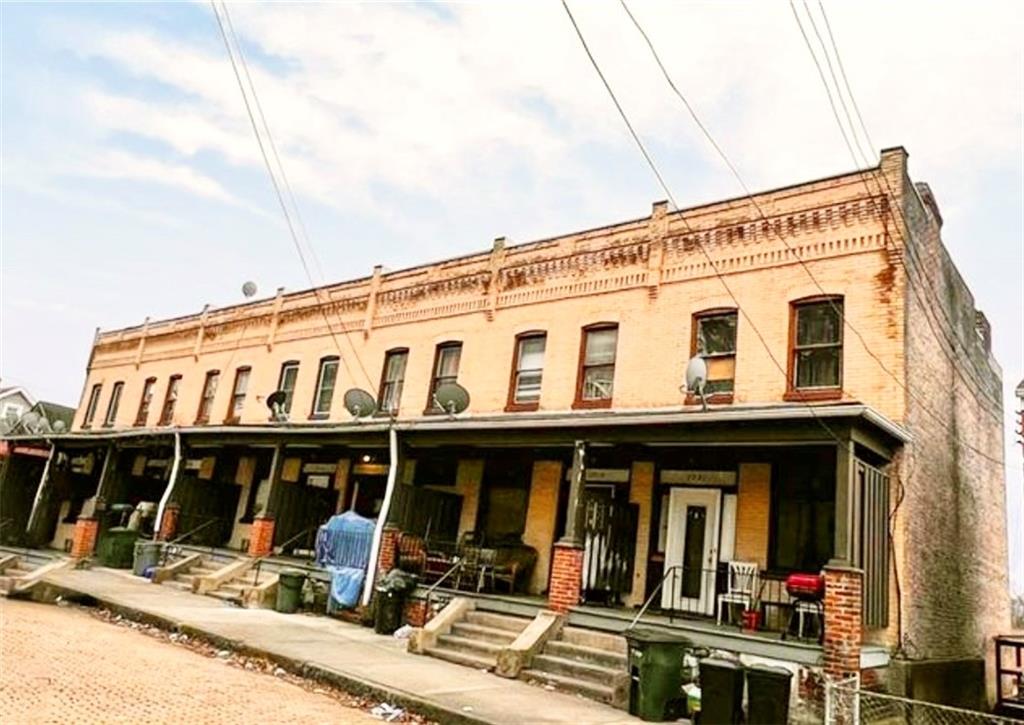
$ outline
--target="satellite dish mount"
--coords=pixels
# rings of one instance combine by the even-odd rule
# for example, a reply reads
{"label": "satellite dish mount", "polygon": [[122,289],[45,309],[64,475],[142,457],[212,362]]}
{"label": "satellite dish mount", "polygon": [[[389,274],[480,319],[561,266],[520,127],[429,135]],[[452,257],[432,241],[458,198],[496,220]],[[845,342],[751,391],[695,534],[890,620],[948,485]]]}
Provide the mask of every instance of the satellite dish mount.
{"label": "satellite dish mount", "polygon": [[468,390],[456,382],[451,382],[439,385],[434,394],[433,401],[436,406],[450,417],[453,418],[467,409],[470,402],[470,396]]}
{"label": "satellite dish mount", "polygon": [[346,391],[344,395],[344,405],[347,411],[357,420],[373,415],[377,410],[377,406],[376,401],[372,395],[363,389],[357,388],[353,388]]}
{"label": "satellite dish mount", "polygon": [[282,390],[277,390],[268,396],[266,400],[266,404],[270,411],[270,421],[280,423],[287,422],[289,417],[288,412],[285,408],[285,404],[287,400],[287,393]]}
{"label": "satellite dish mount", "polygon": [[684,392],[694,394],[700,397],[703,411],[707,412],[706,385],[708,372],[706,363],[702,356],[696,355],[688,361],[685,373],[685,385],[680,389]]}

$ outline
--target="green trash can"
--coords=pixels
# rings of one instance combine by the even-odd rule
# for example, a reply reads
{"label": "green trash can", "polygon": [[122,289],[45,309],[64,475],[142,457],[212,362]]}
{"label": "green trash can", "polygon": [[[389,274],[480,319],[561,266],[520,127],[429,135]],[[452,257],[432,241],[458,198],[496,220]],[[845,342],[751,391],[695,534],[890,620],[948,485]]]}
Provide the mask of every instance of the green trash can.
{"label": "green trash can", "polygon": [[279,573],[275,611],[283,613],[293,613],[297,611],[300,605],[303,586],[306,578],[306,573],[300,570],[286,569]]}
{"label": "green trash can", "polygon": [[121,569],[131,569],[134,561],[134,547],[139,535],[137,531],[121,527],[115,527],[108,530],[101,536],[97,546],[97,559],[102,566]]}
{"label": "green trash can", "polygon": [[686,650],[693,645],[687,638],[671,632],[645,628],[627,630],[624,634],[628,644],[628,666],[630,678],[629,713],[646,721],[661,722],[677,719],[685,710],[685,697],[682,692],[683,660]]}
{"label": "green trash can", "polygon": [[162,550],[162,543],[153,541],[137,540],[134,546],[134,552],[133,573],[137,576],[144,576],[146,572],[159,564]]}
{"label": "green trash can", "polygon": [[748,708],[747,725],[771,725],[788,722],[788,717],[792,672],[782,667],[775,667],[764,665],[754,665],[746,670]]}
{"label": "green trash can", "polygon": [[744,668],[741,664],[723,659],[708,658],[700,661],[701,713],[701,722],[719,725],[729,725],[742,722],[742,704],[744,689]]}

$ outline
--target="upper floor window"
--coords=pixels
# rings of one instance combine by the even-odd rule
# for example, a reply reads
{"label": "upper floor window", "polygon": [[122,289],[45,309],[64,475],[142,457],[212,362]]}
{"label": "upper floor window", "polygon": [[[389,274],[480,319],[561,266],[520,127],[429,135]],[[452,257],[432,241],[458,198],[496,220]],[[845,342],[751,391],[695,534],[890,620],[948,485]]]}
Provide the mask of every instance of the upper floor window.
{"label": "upper floor window", "polygon": [[124,386],[124,381],[119,381],[114,384],[105,417],[104,422],[104,426],[113,426],[115,422]]}
{"label": "upper floor window", "polygon": [[246,397],[248,384],[251,372],[251,367],[240,367],[236,371],[227,417],[229,421],[236,422],[240,419]]}
{"label": "upper floor window", "polygon": [[329,415],[336,384],[339,360],[338,356],[332,356],[321,359],[312,413],[313,417],[325,417]]}
{"label": "upper floor window", "polygon": [[209,421],[212,409],[213,402],[219,382],[219,376],[220,374],[218,370],[212,370],[207,372],[205,378],[196,419],[196,424],[204,424]]}
{"label": "upper floor window", "polygon": [[508,408],[512,410],[529,410],[538,408],[540,399],[546,342],[546,334],[542,332],[529,332],[517,336],[516,341]]}
{"label": "upper floor window", "polygon": [[790,374],[791,392],[803,397],[809,393],[821,397],[834,397],[841,394],[842,364],[843,300],[839,297],[793,303],[791,313],[791,341]]}
{"label": "upper floor window", "polygon": [[399,410],[400,402],[408,356],[408,349],[397,349],[386,352],[378,400],[378,409],[381,413],[394,414]]}
{"label": "upper floor window", "polygon": [[158,425],[167,425],[172,424],[182,375],[174,375],[169,378],[164,402]]}
{"label": "upper floor window", "polygon": [[457,382],[462,346],[462,342],[445,342],[436,347],[435,360],[427,407],[428,412],[438,412],[442,411],[435,401],[435,395],[439,387],[444,384]]}
{"label": "upper floor window", "polygon": [[612,398],[617,345],[618,326],[614,324],[601,324],[584,328],[582,338],[575,407],[610,407]]}
{"label": "upper floor window", "polygon": [[156,377],[151,377],[145,380],[143,390],[140,398],[140,402],[135,422],[135,426],[144,426],[147,422],[155,386],[156,381]]}
{"label": "upper floor window", "polygon": [[97,410],[102,387],[102,384],[94,384],[91,390],[82,425],[84,427],[90,427],[93,421]]}
{"label": "upper floor window", "polygon": [[704,358],[707,366],[707,378],[704,392],[709,396],[719,396],[720,400],[733,394],[736,354],[737,312],[733,310],[710,310],[694,314],[691,350],[691,356],[699,355]]}
{"label": "upper floor window", "polygon": [[282,405],[283,412],[290,414],[296,382],[300,364],[296,361],[289,361],[282,364],[277,389],[285,394],[285,398]]}

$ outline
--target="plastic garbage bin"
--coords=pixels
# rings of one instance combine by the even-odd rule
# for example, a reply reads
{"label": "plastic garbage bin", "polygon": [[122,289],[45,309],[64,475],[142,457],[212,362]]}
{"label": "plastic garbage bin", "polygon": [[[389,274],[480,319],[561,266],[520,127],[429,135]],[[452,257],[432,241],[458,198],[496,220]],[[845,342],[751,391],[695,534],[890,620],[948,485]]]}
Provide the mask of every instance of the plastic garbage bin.
{"label": "plastic garbage bin", "polygon": [[134,552],[133,573],[137,576],[143,576],[147,570],[158,565],[160,561],[162,546],[162,542],[146,541],[136,541],[134,548]]}
{"label": "plastic garbage bin", "polygon": [[102,566],[113,568],[128,569],[133,567],[134,551],[134,546],[139,536],[137,531],[121,527],[116,527],[108,530],[101,536],[97,546],[96,557]]}
{"label": "plastic garbage bin", "polygon": [[374,621],[374,629],[377,634],[391,634],[401,626],[403,608],[405,596],[402,591],[390,587],[378,586],[376,590]]}
{"label": "plastic garbage bin", "polygon": [[297,611],[300,605],[303,586],[306,578],[306,573],[300,570],[288,569],[279,572],[275,610],[282,613],[293,613]]}
{"label": "plastic garbage bin", "polygon": [[792,673],[785,668],[762,665],[754,665],[746,670],[748,705],[747,725],[771,725],[788,722],[788,715]]}
{"label": "plastic garbage bin", "polygon": [[725,725],[742,722],[742,703],[744,688],[744,667],[739,663],[723,659],[708,658],[700,662],[701,712],[701,722]]}
{"label": "plastic garbage bin", "polygon": [[691,646],[690,640],[675,633],[646,628],[637,628],[624,632],[628,645],[628,665],[630,677],[629,713],[647,721],[662,722],[677,718],[685,709],[682,682],[683,659],[687,648]]}

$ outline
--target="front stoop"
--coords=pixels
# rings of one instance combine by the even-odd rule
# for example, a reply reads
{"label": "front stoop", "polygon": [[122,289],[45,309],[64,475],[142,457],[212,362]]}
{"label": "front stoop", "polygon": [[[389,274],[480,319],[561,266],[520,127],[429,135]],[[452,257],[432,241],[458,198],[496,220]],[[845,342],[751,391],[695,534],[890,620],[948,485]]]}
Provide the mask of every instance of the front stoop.
{"label": "front stoop", "polygon": [[547,642],[541,653],[533,657],[530,668],[523,671],[520,678],[597,700],[621,709],[627,707],[629,680],[626,652],[626,643],[624,637],[572,627],[564,627],[557,639]]}
{"label": "front stoop", "polygon": [[520,617],[471,610],[466,612],[463,619],[452,624],[450,633],[442,634],[437,637],[436,643],[424,649],[422,653],[441,659],[482,670],[493,670],[496,666],[499,654],[514,641],[532,620]]}

